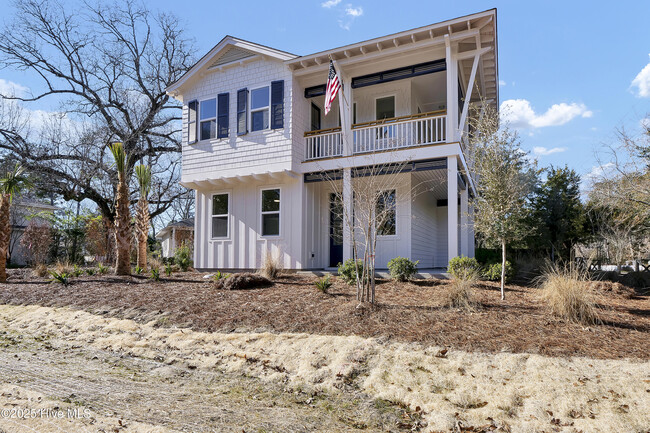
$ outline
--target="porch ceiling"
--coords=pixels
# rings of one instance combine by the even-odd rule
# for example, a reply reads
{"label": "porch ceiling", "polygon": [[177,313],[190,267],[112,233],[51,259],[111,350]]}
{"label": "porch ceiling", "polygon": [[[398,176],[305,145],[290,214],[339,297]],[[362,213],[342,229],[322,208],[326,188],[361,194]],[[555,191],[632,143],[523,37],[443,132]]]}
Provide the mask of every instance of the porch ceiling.
{"label": "porch ceiling", "polygon": [[470,76],[473,58],[463,58],[462,54],[480,48],[490,48],[490,50],[481,56],[477,81],[481,90],[481,94],[494,104],[498,104],[498,82],[496,8],[486,11],[406,31],[288,60],[284,61],[298,77],[326,71],[330,58],[335,59],[342,68],[348,68],[360,62],[371,61],[375,63],[387,58],[436,47],[445,47],[445,35],[453,42],[458,43],[460,62],[459,73],[462,81],[466,85]]}
{"label": "porch ceiling", "polygon": [[434,198],[439,199],[447,199],[447,169],[441,169],[439,170],[434,170],[414,172],[412,174],[412,188],[418,192],[426,191],[433,194]]}

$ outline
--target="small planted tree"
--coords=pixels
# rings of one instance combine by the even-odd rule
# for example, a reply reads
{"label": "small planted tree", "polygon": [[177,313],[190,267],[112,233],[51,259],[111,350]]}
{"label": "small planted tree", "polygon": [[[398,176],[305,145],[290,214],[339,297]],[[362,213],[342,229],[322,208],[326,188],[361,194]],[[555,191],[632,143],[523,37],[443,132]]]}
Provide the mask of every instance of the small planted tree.
{"label": "small planted tree", "polygon": [[13,169],[8,171],[0,181],[0,282],[5,282],[7,278],[6,269],[6,263],[11,234],[10,211],[13,197],[28,183],[28,179],[25,174],[25,170],[23,166],[16,164]]}
{"label": "small planted tree", "polygon": [[128,157],[121,143],[117,142],[109,145],[110,150],[114,158],[117,175],[117,182],[115,200],[115,230],[114,234],[116,247],[116,264],[115,275],[129,275],[131,271],[130,262],[131,234],[128,183],[127,173]]}
{"label": "small planted tree", "polygon": [[477,195],[471,201],[474,211],[474,227],[482,242],[489,247],[499,247],[502,253],[501,280],[501,300],[505,299],[506,248],[510,244],[524,239],[532,228],[527,223],[527,219],[531,212],[530,201],[537,179],[538,170],[521,148],[518,134],[506,125],[500,125],[497,111],[484,102],[485,112],[472,118],[470,131],[474,131],[469,136],[468,161],[476,177]]}
{"label": "small planted tree", "polygon": [[50,226],[43,222],[39,222],[33,219],[27,226],[20,240],[21,245],[27,253],[29,262],[33,265],[42,265],[46,263],[52,241],[52,230]]}
{"label": "small planted tree", "polygon": [[151,187],[151,170],[149,166],[143,165],[138,165],[135,169],[136,177],[140,187],[140,195],[137,206],[135,223],[138,246],[137,251],[137,266],[143,270],[147,270],[147,255],[148,237],[150,221],[148,197]]}

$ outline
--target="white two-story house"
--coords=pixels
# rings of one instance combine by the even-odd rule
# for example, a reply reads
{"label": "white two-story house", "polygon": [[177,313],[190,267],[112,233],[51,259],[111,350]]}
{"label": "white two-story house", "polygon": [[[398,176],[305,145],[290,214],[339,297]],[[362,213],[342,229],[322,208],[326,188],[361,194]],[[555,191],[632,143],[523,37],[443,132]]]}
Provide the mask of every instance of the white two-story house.
{"label": "white two-story house", "polygon": [[[459,255],[474,256],[474,237],[469,199],[474,192],[474,183],[463,153],[470,104],[481,101],[498,105],[498,80],[496,14],[494,9],[309,55],[299,56],[227,35],[166,91],[183,104],[182,185],[195,190],[196,203],[195,216],[194,262],[197,269],[258,269],[269,253],[280,257],[286,269],[319,269],[331,267],[351,256],[351,233],[335,215],[334,207],[350,209],[352,201],[348,187],[356,168],[404,161],[401,186],[388,192],[393,198],[389,227],[377,239],[376,267],[385,268],[389,259],[400,256],[420,261],[420,268],[446,267],[449,259]],[[344,98],[339,94],[326,117],[323,105],[330,58],[334,60],[342,82]],[[334,203],[331,184],[322,173],[335,174],[343,189],[343,203]],[[432,185],[425,193],[413,194],[411,187],[425,181]]]}

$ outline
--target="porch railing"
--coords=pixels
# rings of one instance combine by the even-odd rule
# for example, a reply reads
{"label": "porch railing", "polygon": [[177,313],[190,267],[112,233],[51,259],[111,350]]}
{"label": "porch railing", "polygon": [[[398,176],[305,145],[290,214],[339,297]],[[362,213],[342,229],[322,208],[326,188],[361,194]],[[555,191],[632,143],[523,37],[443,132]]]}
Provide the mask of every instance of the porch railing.
{"label": "porch railing", "polygon": [[[444,110],[380,120],[352,125],[353,145],[353,154],[359,154],[379,151],[394,150],[409,147],[442,143],[446,142],[446,114]],[[305,160],[311,160],[343,156],[343,144],[341,127],[305,132],[305,141],[306,147]]]}
{"label": "porch railing", "polygon": [[445,111],[439,112],[420,113],[415,115],[384,119],[380,121],[370,122],[353,125],[354,153],[365,153],[377,151],[391,150],[408,147],[431,144],[443,143],[446,139],[445,126],[446,120]]}

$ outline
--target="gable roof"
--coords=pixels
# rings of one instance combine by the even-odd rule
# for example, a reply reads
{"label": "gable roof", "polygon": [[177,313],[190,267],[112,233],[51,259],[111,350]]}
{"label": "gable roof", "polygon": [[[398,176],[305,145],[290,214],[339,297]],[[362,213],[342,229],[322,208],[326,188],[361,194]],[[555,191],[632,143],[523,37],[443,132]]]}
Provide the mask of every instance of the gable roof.
{"label": "gable roof", "polygon": [[204,71],[223,68],[223,67],[236,64],[246,59],[261,56],[273,58],[282,61],[290,60],[297,57],[293,54],[231,36],[227,35],[199,60],[184,74],[176,81],[167,87],[166,92],[174,96],[179,93],[182,86],[197,73]]}

